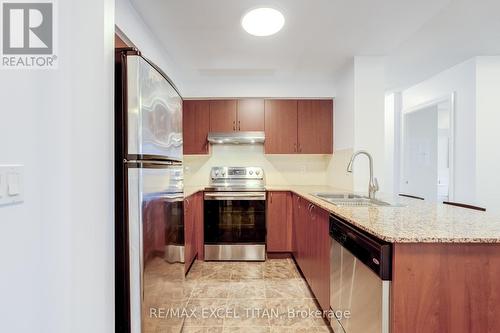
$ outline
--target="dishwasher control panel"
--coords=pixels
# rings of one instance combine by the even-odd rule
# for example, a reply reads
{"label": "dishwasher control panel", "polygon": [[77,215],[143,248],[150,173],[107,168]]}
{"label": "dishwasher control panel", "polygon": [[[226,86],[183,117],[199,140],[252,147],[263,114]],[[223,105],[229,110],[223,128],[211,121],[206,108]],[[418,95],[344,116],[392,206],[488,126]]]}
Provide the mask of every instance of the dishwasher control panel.
{"label": "dishwasher control panel", "polygon": [[392,244],[384,241],[362,230],[353,226],[347,222],[331,214],[330,219],[330,236],[342,246],[350,252],[383,280],[391,280],[392,270]]}

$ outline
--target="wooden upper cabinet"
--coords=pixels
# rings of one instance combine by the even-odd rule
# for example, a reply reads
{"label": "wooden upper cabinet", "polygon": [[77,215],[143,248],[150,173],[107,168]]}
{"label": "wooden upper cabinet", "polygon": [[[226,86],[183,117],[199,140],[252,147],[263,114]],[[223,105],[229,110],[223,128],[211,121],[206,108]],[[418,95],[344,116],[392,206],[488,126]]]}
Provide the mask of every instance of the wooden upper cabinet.
{"label": "wooden upper cabinet", "polygon": [[333,154],[333,100],[298,100],[298,148],[298,153],[305,154]]}
{"label": "wooden upper cabinet", "polygon": [[184,147],[183,145],[184,154],[209,154],[209,145],[207,139],[209,128],[209,102],[201,100],[185,100],[183,103],[183,137]]}
{"label": "wooden upper cabinet", "polygon": [[237,101],[237,130],[242,131],[264,131],[265,116],[264,115],[264,99],[241,99]]}
{"label": "wooden upper cabinet", "polygon": [[266,135],[265,146],[265,154],[292,154],[297,152],[297,100],[265,100],[265,131]]}
{"label": "wooden upper cabinet", "polygon": [[207,140],[208,132],[259,131],[265,131],[266,139],[264,146],[266,154],[333,154],[333,100],[288,100],[248,98],[248,99],[206,100],[190,100],[184,102],[184,154],[209,154],[209,146]]}
{"label": "wooden upper cabinet", "polygon": [[231,132],[237,130],[237,100],[209,100],[210,108],[210,132]]}

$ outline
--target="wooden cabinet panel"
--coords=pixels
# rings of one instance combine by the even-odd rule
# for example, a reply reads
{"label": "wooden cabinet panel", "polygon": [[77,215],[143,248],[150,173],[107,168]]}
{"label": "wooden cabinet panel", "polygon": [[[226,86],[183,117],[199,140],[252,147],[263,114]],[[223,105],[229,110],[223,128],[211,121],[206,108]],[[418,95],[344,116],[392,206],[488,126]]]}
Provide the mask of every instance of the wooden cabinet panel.
{"label": "wooden cabinet panel", "polygon": [[242,131],[264,131],[265,129],[264,123],[265,119],[264,112],[264,99],[241,99],[237,101],[237,130]]}
{"label": "wooden cabinet panel", "polygon": [[195,201],[194,196],[190,196],[184,200],[184,239],[185,243],[184,249],[185,271],[187,273],[192,263],[196,256],[196,242],[195,219],[195,212],[196,214],[195,205]]}
{"label": "wooden cabinet panel", "polygon": [[199,192],[194,195],[195,205],[194,203],[195,215],[194,213],[195,218],[196,250],[198,259],[203,261],[204,257],[204,201],[203,192]]}
{"label": "wooden cabinet panel", "polygon": [[328,310],[330,305],[330,260],[329,256],[330,248],[329,223],[329,214],[328,212],[313,205],[311,211],[313,236],[311,237],[312,243],[312,265],[313,269],[312,276],[312,289],[317,300],[323,310]]}
{"label": "wooden cabinet panel", "polygon": [[209,145],[207,139],[209,128],[209,101],[195,100],[185,100],[183,103],[183,148],[184,154],[209,154]]}
{"label": "wooden cabinet panel", "polygon": [[266,222],[267,220],[267,252],[291,252],[291,231],[292,227],[291,222],[291,194],[288,192],[268,192],[266,215],[267,214]]}
{"label": "wooden cabinet panel", "polygon": [[208,132],[257,131],[266,131],[265,154],[292,154],[296,153],[309,154],[331,154],[333,150],[333,100],[280,100],[243,99],[239,100],[194,100],[184,101],[184,115],[183,119],[184,133],[184,154],[209,154],[209,146],[207,139]]}
{"label": "wooden cabinet panel", "polygon": [[237,130],[237,115],[237,100],[209,100],[210,108],[210,132],[229,132]]}
{"label": "wooden cabinet panel", "polygon": [[293,254],[296,261],[310,287],[323,310],[328,310],[330,305],[330,258],[329,213],[306,200],[293,194],[293,232],[292,236],[293,242]]}
{"label": "wooden cabinet panel", "polygon": [[298,100],[298,110],[298,153],[307,154],[333,154],[333,100]]}
{"label": "wooden cabinet panel", "polygon": [[309,210],[310,206],[308,201],[300,197],[299,197],[298,201],[297,224],[297,250],[298,258],[297,262],[302,272],[308,283],[311,283],[311,240],[310,219]]}
{"label": "wooden cabinet panel", "polygon": [[266,135],[265,146],[265,154],[291,154],[297,152],[297,100],[265,100],[265,131]]}
{"label": "wooden cabinet panel", "polygon": [[299,228],[299,213],[300,197],[295,194],[292,194],[292,253],[297,262],[299,255],[299,249],[298,251],[300,236],[299,238],[300,233]]}
{"label": "wooden cabinet panel", "polygon": [[401,244],[395,243],[393,249],[393,269],[391,299],[391,311],[392,332],[449,332],[458,333],[481,332],[500,332],[500,278],[500,244],[456,244],[428,243]]}
{"label": "wooden cabinet panel", "polygon": [[189,269],[193,261],[197,257],[202,260],[204,254],[203,222],[203,192],[197,192],[184,200],[184,215],[185,261],[185,268],[186,274]]}
{"label": "wooden cabinet panel", "polygon": [[304,266],[305,254],[305,242],[306,244],[305,230],[303,218],[304,216],[304,200],[300,197],[294,194],[293,197],[293,231],[292,235],[293,239],[293,254],[295,259],[301,270],[303,270]]}

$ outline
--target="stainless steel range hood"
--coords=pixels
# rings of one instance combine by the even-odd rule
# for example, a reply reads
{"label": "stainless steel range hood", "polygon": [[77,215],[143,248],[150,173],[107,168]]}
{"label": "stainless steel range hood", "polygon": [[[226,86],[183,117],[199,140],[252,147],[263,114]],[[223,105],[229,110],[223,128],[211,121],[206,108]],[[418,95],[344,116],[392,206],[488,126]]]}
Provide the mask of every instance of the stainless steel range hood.
{"label": "stainless steel range hood", "polygon": [[210,132],[208,135],[208,141],[212,144],[263,144],[265,140],[265,133],[262,131],[247,131],[249,132],[241,131],[235,132]]}

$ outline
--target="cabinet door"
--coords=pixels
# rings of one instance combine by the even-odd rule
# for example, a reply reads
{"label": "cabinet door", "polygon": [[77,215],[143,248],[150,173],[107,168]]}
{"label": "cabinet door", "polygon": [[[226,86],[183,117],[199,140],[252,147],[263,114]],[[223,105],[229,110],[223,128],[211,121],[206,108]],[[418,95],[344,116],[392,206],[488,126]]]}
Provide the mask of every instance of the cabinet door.
{"label": "cabinet door", "polygon": [[198,192],[195,196],[195,220],[196,240],[197,256],[199,260],[203,260],[204,256],[204,205],[203,192]]}
{"label": "cabinet door", "polygon": [[236,125],[237,118],[236,114],[237,112],[237,100],[210,100],[210,132],[230,132],[238,130]]}
{"label": "cabinet door", "polygon": [[306,279],[310,283],[311,281],[311,245],[310,238],[311,234],[309,210],[309,202],[302,198],[300,198],[299,213],[299,231],[300,255],[301,261],[299,265]]}
{"label": "cabinet door", "polygon": [[328,310],[330,305],[330,261],[329,257],[330,247],[329,224],[329,216],[328,212],[313,205],[311,211],[313,226],[310,228],[313,230],[312,243],[312,264],[313,268],[312,275],[312,283],[311,287],[318,302],[323,310]]}
{"label": "cabinet door", "polygon": [[269,192],[267,200],[267,208],[266,212],[267,216],[267,252],[291,252],[291,242],[290,238],[291,234],[291,224],[290,213],[289,211],[291,198],[289,192]]}
{"label": "cabinet door", "polygon": [[298,152],[304,154],[333,154],[333,100],[298,100]]}
{"label": "cabinet door", "polygon": [[187,273],[196,255],[196,240],[194,224],[195,220],[194,213],[194,197],[190,196],[184,200],[184,242],[185,240],[184,249],[185,271]]}
{"label": "cabinet door", "polygon": [[305,210],[303,206],[305,201],[297,195],[294,195],[293,203],[294,207],[293,208],[294,212],[293,221],[294,252],[294,256],[301,270],[304,272],[305,253],[306,243],[306,237],[303,218],[304,218],[304,210]]}
{"label": "cabinet door", "polygon": [[297,262],[298,262],[299,254],[299,237],[300,233],[299,226],[299,207],[300,201],[299,203],[300,198],[296,195],[294,193],[292,196],[292,253]]}
{"label": "cabinet door", "polygon": [[183,148],[184,154],[209,154],[209,146],[207,138],[209,130],[209,101],[193,100],[187,100],[183,102]]}
{"label": "cabinet door", "polygon": [[264,99],[240,99],[237,103],[237,129],[240,131],[265,131],[264,123],[265,119],[264,112]]}
{"label": "cabinet door", "polygon": [[304,204],[302,213],[303,215],[302,221],[303,227],[303,232],[305,236],[304,255],[304,267],[303,272],[306,279],[309,284],[312,288],[314,281],[314,272],[315,266],[314,262],[315,256],[314,250],[316,246],[314,238],[315,236],[315,232],[313,220],[313,216],[311,214],[311,204],[307,200],[303,200]]}
{"label": "cabinet door", "polygon": [[291,154],[297,152],[297,100],[265,100],[265,132],[266,136],[265,145],[265,154]]}

